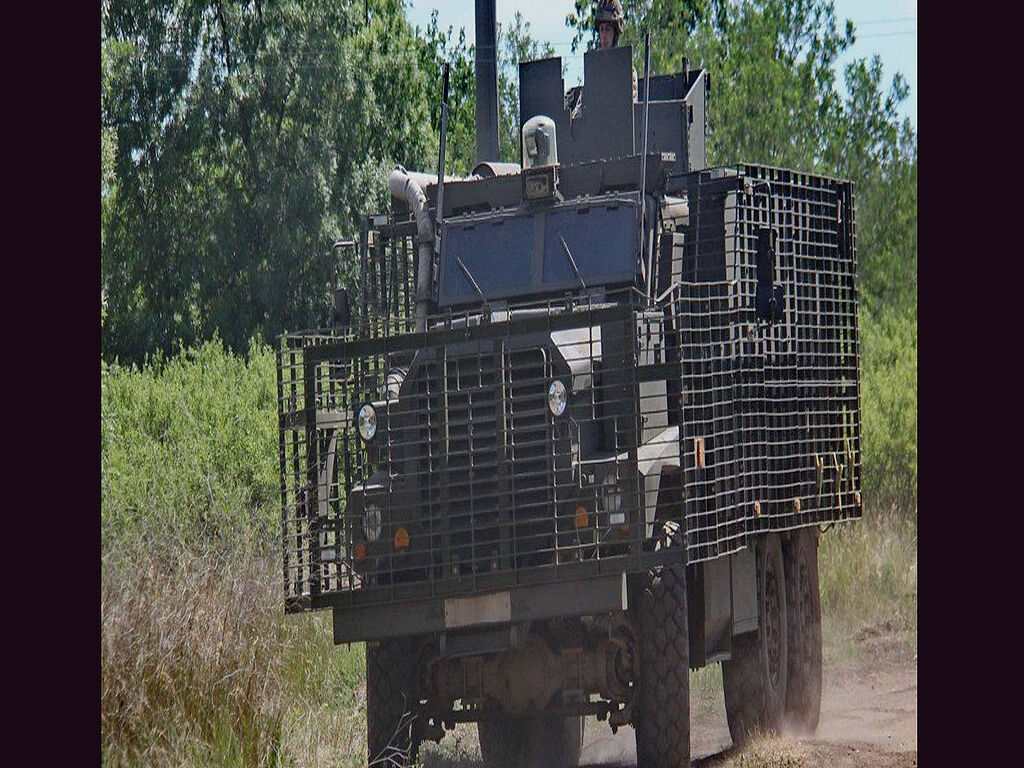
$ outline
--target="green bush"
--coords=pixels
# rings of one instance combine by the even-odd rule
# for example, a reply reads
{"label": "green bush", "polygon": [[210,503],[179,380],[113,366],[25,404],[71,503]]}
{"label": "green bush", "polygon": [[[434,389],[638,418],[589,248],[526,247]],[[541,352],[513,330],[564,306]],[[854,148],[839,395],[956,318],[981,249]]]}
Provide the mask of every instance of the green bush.
{"label": "green bush", "polygon": [[231,355],[217,339],[165,361],[158,358],[142,369],[101,363],[101,516],[104,553],[113,547],[159,551],[174,543],[197,544],[204,551],[213,546],[229,547],[244,539],[276,543],[280,522],[275,358],[272,349],[252,344],[246,357]]}
{"label": "green bush", "polygon": [[101,481],[102,489],[101,722],[102,762],[108,766],[253,765],[360,765],[365,748],[359,699],[364,669],[362,646],[338,649],[331,644],[330,615],[284,616],[279,543],[280,515],[275,361],[272,349],[253,344],[245,357],[228,353],[218,339],[164,361],[159,357],[142,368],[101,364]]}
{"label": "green bush", "polygon": [[861,321],[861,383],[863,483],[866,504],[880,511],[886,511],[893,508],[916,513],[917,503],[917,320],[915,311],[913,315],[890,312],[877,319],[863,311]]}

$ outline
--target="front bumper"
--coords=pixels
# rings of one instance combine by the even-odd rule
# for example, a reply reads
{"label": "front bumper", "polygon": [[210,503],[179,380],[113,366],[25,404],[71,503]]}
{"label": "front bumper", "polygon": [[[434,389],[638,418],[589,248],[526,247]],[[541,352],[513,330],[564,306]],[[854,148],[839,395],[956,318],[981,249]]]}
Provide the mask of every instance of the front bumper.
{"label": "front bumper", "polygon": [[335,644],[420,634],[432,634],[451,630],[555,618],[593,615],[627,609],[626,577],[624,573],[609,573],[588,579],[567,583],[525,585],[474,596],[423,599],[348,607],[333,610],[333,628]]}

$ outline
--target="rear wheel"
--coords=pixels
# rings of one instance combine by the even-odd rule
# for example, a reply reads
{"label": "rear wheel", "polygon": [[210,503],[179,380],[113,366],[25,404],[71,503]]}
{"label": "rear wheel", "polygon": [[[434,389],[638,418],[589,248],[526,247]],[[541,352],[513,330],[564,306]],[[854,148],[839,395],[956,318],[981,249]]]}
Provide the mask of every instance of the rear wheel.
{"label": "rear wheel", "polygon": [[724,693],[729,728],[734,744],[742,744],[755,729],[772,732],[780,730],[785,710],[787,671],[787,610],[785,573],[781,543],[777,534],[760,536],[753,547],[755,551],[758,607],[758,630],[732,637],[732,658],[722,664]]}
{"label": "rear wheel", "polygon": [[645,576],[639,606],[640,681],[638,708],[635,715],[635,728],[638,765],[653,768],[686,768],[690,762],[688,677],[689,654],[686,579],[686,565],[675,564],[655,569]]}
{"label": "rear wheel", "polygon": [[478,732],[482,757],[487,768],[541,768],[548,765],[554,768],[577,768],[582,748],[584,720],[583,716],[556,717],[502,715],[496,718],[478,722]]}
{"label": "rear wheel", "polygon": [[816,529],[803,528],[797,531],[783,547],[787,591],[788,639],[788,666],[785,714],[788,722],[798,729],[812,733],[817,727],[820,709],[822,677],[822,650],[821,617],[817,551],[818,533]]}
{"label": "rear wheel", "polygon": [[393,638],[382,640],[374,647],[368,646],[366,650],[367,745],[369,764],[396,766],[412,765],[415,761],[419,744],[416,735],[416,716],[418,712],[416,644],[414,638]]}

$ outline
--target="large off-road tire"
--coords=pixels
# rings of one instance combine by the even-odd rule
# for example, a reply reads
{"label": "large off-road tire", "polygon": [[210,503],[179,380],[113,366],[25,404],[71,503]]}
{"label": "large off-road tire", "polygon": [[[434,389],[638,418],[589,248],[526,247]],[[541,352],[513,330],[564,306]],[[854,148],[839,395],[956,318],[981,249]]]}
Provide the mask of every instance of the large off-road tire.
{"label": "large off-road tire", "polygon": [[822,649],[821,616],[817,553],[818,541],[818,529],[803,528],[797,531],[782,545],[787,589],[788,643],[788,668],[785,713],[787,723],[798,730],[811,733],[816,729],[820,712],[822,677]]}
{"label": "large off-road tire", "polygon": [[689,653],[686,572],[685,564],[675,564],[654,569],[644,576],[639,603],[640,682],[635,720],[635,730],[638,765],[647,768],[686,768],[690,763],[688,674],[689,670]]}
{"label": "large off-road tire", "polygon": [[753,731],[777,732],[781,727],[785,711],[787,670],[787,614],[785,576],[781,542],[777,533],[759,536],[754,546],[756,566],[758,617],[758,631],[732,637],[732,658],[722,664],[724,694],[728,724],[734,745],[743,744]]}
{"label": "large off-road tire", "polygon": [[555,768],[577,768],[582,748],[584,721],[583,716],[550,717],[501,715],[497,718],[478,722],[478,733],[483,761],[488,768],[541,768],[548,766]]}
{"label": "large off-road tire", "polygon": [[396,766],[411,765],[415,760],[419,745],[416,718],[418,713],[416,644],[413,638],[382,639],[376,647],[366,647],[367,745],[369,764],[375,766]]}

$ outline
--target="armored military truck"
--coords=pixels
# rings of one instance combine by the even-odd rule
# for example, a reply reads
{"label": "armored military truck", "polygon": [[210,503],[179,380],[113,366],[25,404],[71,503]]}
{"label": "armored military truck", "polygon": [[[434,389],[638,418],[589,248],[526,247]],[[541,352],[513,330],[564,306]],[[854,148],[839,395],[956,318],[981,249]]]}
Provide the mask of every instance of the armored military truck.
{"label": "armored military truck", "polygon": [[366,642],[368,761],[404,765],[425,739],[438,740],[458,723],[476,722],[487,765],[577,765],[585,716],[635,729],[639,766],[689,765],[688,670],[721,662],[729,729],[736,743],[756,728],[817,726],[822,664],[817,545],[821,529],[861,516],[857,301],[853,187],[849,182],[757,164],[707,168],[705,149],[709,72],[685,66],[676,74],[643,77],[633,101],[630,48],[585,53],[583,86],[566,94],[557,57],[520,65],[521,163],[498,162],[493,68],[478,79],[480,163],[468,178],[394,170],[391,210],[365,219],[358,243],[359,295],[337,292],[333,327],[281,337],[278,370],[285,610],[332,610],[334,643]]}

